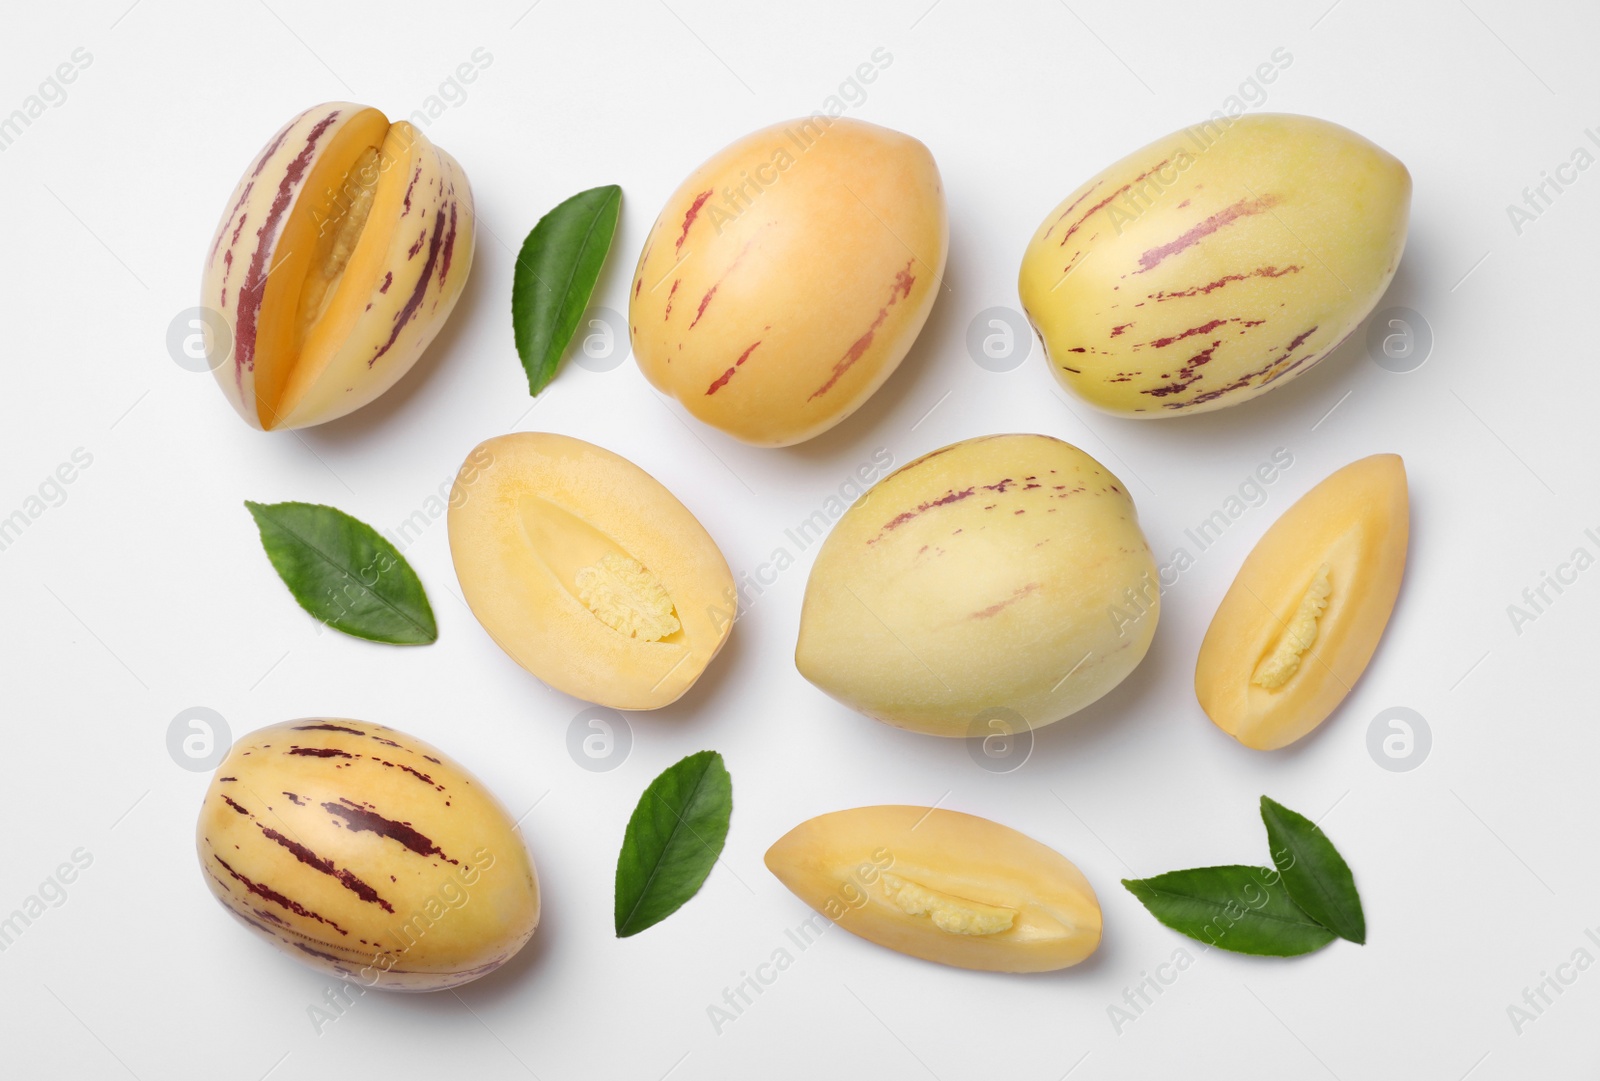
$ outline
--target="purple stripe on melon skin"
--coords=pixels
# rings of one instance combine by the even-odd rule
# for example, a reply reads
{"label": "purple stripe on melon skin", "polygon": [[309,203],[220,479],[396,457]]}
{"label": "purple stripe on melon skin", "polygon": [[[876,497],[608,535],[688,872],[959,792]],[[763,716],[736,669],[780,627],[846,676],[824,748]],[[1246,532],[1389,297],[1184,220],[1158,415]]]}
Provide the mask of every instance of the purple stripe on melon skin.
{"label": "purple stripe on melon skin", "polygon": [[449,857],[428,838],[407,823],[387,819],[366,808],[347,799],[342,799],[340,803],[325,802],[321,805],[330,815],[344,820],[344,827],[354,832],[371,832],[394,840],[412,852],[424,857],[435,855],[449,863],[459,866],[459,862]]}
{"label": "purple stripe on melon skin", "polygon": [[237,813],[247,817],[251,817],[250,812],[225,794],[220,797],[226,805],[230,807]]}
{"label": "purple stripe on melon skin", "polygon": [[[1263,366],[1240,377],[1237,382],[1245,385],[1257,376],[1267,376],[1261,381],[1261,385],[1266,385],[1275,380],[1274,369],[1294,355],[1294,351],[1306,343],[1306,339],[1317,332],[1317,328],[1313,327],[1293,336],[1293,341],[1283,347],[1283,351]],[[1211,397],[1202,397],[1206,402],[1217,396],[1215,392],[1210,392]],[[1301,357],[1301,364],[1307,358]]]}
{"label": "purple stripe on melon skin", "polygon": [[[1300,368],[1313,358],[1314,354],[1307,354],[1281,369],[1268,375],[1263,381],[1261,385],[1266,386],[1286,376]],[[1322,357],[1318,357],[1319,362]]]}
{"label": "purple stripe on melon skin", "polygon": [[1209,283],[1184,290],[1150,294],[1147,299],[1158,302],[1174,299],[1205,295],[1232,282],[1248,280],[1253,277],[1277,278],[1287,274],[1299,272],[1303,267],[1296,265],[1290,265],[1280,268],[1275,265],[1269,265],[1241,274],[1229,274]]}
{"label": "purple stripe on melon skin", "polygon": [[676,243],[676,250],[681,253],[682,245],[686,240],[691,227],[705,203],[713,193],[713,189],[709,189],[698,194],[686,212],[683,222],[681,233]]}
{"label": "purple stripe on melon skin", "polygon": [[316,748],[293,746],[286,753],[290,755],[323,758],[351,758],[358,757],[342,750],[331,748]]}
{"label": "purple stripe on melon skin", "polygon": [[444,215],[435,215],[435,221],[427,258],[421,273],[411,295],[395,317],[395,323],[387,340],[368,361],[369,369],[393,346],[399,335],[418,309],[432,280],[433,272],[441,249]]}
{"label": "purple stripe on melon skin", "polygon": [[1291,340],[1281,355],[1268,365],[1263,371],[1268,370],[1289,358],[1319,327],[1315,325]]}
{"label": "purple stripe on melon skin", "polygon": [[1263,382],[1263,387],[1303,367],[1314,367],[1333,354],[1351,338],[1355,332],[1354,328],[1337,342],[1321,351],[1302,356],[1286,367],[1269,375]]}
{"label": "purple stripe on melon skin", "polygon": [[1197,334],[1208,333],[1230,321],[1229,319],[1213,319],[1205,324],[1185,330],[1175,335],[1156,339],[1147,344],[1154,348],[1164,348],[1181,340]]}
{"label": "purple stripe on melon skin", "polygon": [[974,620],[991,618],[1018,601],[1040,589],[1040,583],[1034,582],[1014,590],[1010,597],[991,605],[984,609],[972,613],[967,617]]}
{"label": "purple stripe on melon skin", "polygon": [[412,776],[436,790],[441,792],[445,791],[445,786],[434,781],[432,777],[408,765],[394,763],[381,759],[373,759],[385,767],[398,769]]}
{"label": "purple stripe on melon skin", "polygon": [[1210,235],[1240,219],[1269,210],[1278,203],[1278,197],[1270,193],[1256,198],[1241,200],[1217,212],[1168,243],[1147,250],[1139,257],[1140,269],[1133,273],[1142,274],[1153,269],[1169,256],[1183,251]]}
{"label": "purple stripe on melon skin", "polygon": [[739,367],[743,365],[755,349],[762,343],[758,340],[744,350],[736,360],[734,365],[730,367],[709,386],[706,392],[708,396],[714,394],[731,379]]}
{"label": "purple stripe on melon skin", "polygon": [[1133,186],[1142,182],[1152,174],[1167,166],[1170,159],[1164,159],[1155,166],[1140,174],[1086,211],[1080,219],[1064,232],[1060,246],[1064,247],[1067,241],[1089,218],[1112,202],[1119,196],[1129,191]]}
{"label": "purple stripe on melon skin", "polygon": [[457,231],[457,203],[452,199],[449,209],[449,221],[448,230],[444,242],[439,280],[442,287],[449,273]]}
{"label": "purple stripe on melon skin", "polygon": [[334,922],[306,908],[298,902],[262,884],[257,883],[236,871],[219,855],[213,853],[212,858],[232,877],[243,885],[249,892],[300,916],[311,919],[330,927],[342,935],[349,935],[347,931]]}
{"label": "purple stripe on melon skin", "polygon": [[[1221,340],[1214,340],[1210,346],[1187,359],[1175,378],[1176,382],[1140,391],[1144,394],[1156,397],[1164,397],[1184,391],[1200,379],[1198,369],[1211,361],[1214,352],[1221,344]],[[1174,378],[1168,374],[1163,377]]]}
{"label": "purple stripe on melon skin", "polygon": [[[1179,410],[1207,403],[1235,391],[1248,387],[1254,379],[1265,376],[1262,387],[1271,382],[1275,377],[1271,374],[1276,367],[1291,357],[1293,353],[1318,327],[1314,326],[1296,336],[1282,354],[1264,366],[1245,374],[1224,386],[1201,392],[1185,402],[1164,403],[1166,409]],[[1307,358],[1302,358],[1292,366],[1299,367]]]}
{"label": "purple stripe on melon skin", "polygon": [[[276,928],[270,927],[233,907],[224,903],[224,907],[233,915],[248,926],[271,938],[276,942],[287,942],[288,940],[282,937]],[[251,909],[252,913],[260,910]]]}
{"label": "purple stripe on melon skin", "polygon": [[392,284],[393,278],[392,271],[386,273],[383,281],[378,291],[381,294],[386,294]]}
{"label": "purple stripe on melon skin", "polygon": [[895,280],[890,292],[890,304],[894,303],[897,291],[900,299],[908,299],[912,288],[916,280],[915,276],[910,274],[910,268],[915,260],[908,260],[906,266],[896,273]]}
{"label": "purple stripe on melon skin", "polygon": [[352,958],[339,958],[334,955],[328,955],[344,963],[357,964],[368,952],[352,946],[345,946],[329,942],[300,931],[284,921],[274,918],[275,922],[272,927],[253,918],[251,914],[266,916],[271,914],[251,907],[249,915],[224,901],[223,906],[229,913],[242,922],[278,943],[289,945],[298,945],[297,940],[315,943],[328,949],[345,949],[356,956]]}
{"label": "purple stripe on melon skin", "polygon": [[274,829],[257,823],[265,836],[290,852],[301,863],[335,879],[345,888],[355,894],[365,902],[377,904],[387,912],[394,914],[394,907],[371,887],[350,871],[336,867],[331,861],[319,856],[312,850]]}
{"label": "purple stripe on melon skin", "polygon": [[1046,230],[1041,239],[1047,239],[1058,224],[1091,194],[1103,184],[1104,180],[1097,180],[1087,190],[1064,209]]}
{"label": "purple stripe on melon skin", "polygon": [[867,329],[849,348],[839,362],[836,362],[828,380],[808,397],[808,401],[813,400],[830,389],[845,372],[856,363],[872,344],[877,331],[887,319],[887,307],[879,309],[877,316]]}
{"label": "purple stripe on melon skin", "polygon": [[296,731],[327,731],[342,732],[359,736],[367,735],[366,731],[325,722],[296,726],[291,730]]}
{"label": "purple stripe on melon skin", "polygon": [[[258,178],[267,163],[281,147],[291,130],[313,110],[314,106],[304,110],[281,129],[260,155],[251,174],[252,179]],[[337,116],[340,110],[336,110],[330,115]]]}
{"label": "purple stripe on melon skin", "polygon": [[354,975],[346,966],[345,959],[310,947],[300,942],[292,942],[294,947],[312,956],[332,962],[337,966],[337,970],[340,975]]}
{"label": "purple stripe on melon skin", "polygon": [[1165,408],[1173,410],[1181,410],[1209,402],[1224,395],[1248,386],[1252,378],[1262,373],[1258,371],[1249,374],[1227,385],[1200,393],[1188,401],[1182,402],[1165,403]]}
{"label": "purple stripe on melon skin", "polygon": [[415,185],[420,177],[421,168],[420,164],[415,167],[415,171],[406,191],[404,199],[402,218],[410,214],[411,208],[411,201],[413,192]]}
{"label": "purple stripe on melon skin", "polygon": [[[265,147],[256,160],[254,167],[245,186],[218,232],[210,257],[214,259],[223,233],[226,231],[226,225],[241,208],[253,190],[254,183],[270,159],[276,154],[292,128],[312,110],[306,109],[296,116],[278,132],[272,141]],[[242,217],[232,236],[231,244],[237,243],[244,221]]]}
{"label": "purple stripe on melon skin", "polygon": [[958,490],[952,490],[937,499],[920,504],[914,510],[903,512],[884,524],[877,536],[869,539],[866,543],[870,545],[874,544],[886,534],[931,509],[961,501],[975,494],[976,486]]}
{"label": "purple stripe on melon skin", "polygon": [[738,254],[732,261],[702,298],[695,317],[691,322],[689,329],[693,329],[701,320],[721,284],[740,264],[756,241],[752,238],[746,242]]}
{"label": "purple stripe on melon skin", "polygon": [[894,306],[899,299],[908,298],[917,278],[909,272],[916,259],[911,259],[895,276],[888,299],[866,331],[852,344],[841,359],[835,363],[828,379],[807,398],[808,402],[828,392],[838,381],[865,353],[872,344],[876,333],[887,320],[889,308]]}
{"label": "purple stripe on melon skin", "polygon": [[[254,180],[248,181],[223,222],[219,227],[210,253],[208,257],[208,262],[215,260],[223,238],[227,233],[227,228],[241,208],[253,190]],[[231,243],[237,243],[239,231],[235,230]],[[240,227],[244,221],[241,217]]]}
{"label": "purple stripe on melon skin", "polygon": [[238,315],[235,333],[235,368],[236,382],[242,394],[242,375],[246,369],[254,371],[259,316],[270,272],[267,262],[276,239],[281,233],[284,218],[291,204],[294,191],[308,169],[320,139],[341,113],[336,109],[316,123],[308,133],[304,145],[285,170],[265,219],[255,234],[257,239],[251,255],[246,274],[238,293]]}
{"label": "purple stripe on melon skin", "polygon": [[689,329],[693,329],[704,315],[720,284],[720,282],[711,287],[703,297],[698,307],[696,315],[690,324]]}
{"label": "purple stripe on melon skin", "polygon": [[[304,945],[295,939],[308,938],[287,926],[270,926],[225,903],[224,907],[238,920],[278,944],[293,946],[306,952],[338,962],[342,965],[345,961],[331,954],[327,954]],[[340,968],[339,974],[343,976],[351,975],[348,970]],[[261,910],[251,909],[252,913],[263,914]],[[320,941],[315,938],[310,941]]]}

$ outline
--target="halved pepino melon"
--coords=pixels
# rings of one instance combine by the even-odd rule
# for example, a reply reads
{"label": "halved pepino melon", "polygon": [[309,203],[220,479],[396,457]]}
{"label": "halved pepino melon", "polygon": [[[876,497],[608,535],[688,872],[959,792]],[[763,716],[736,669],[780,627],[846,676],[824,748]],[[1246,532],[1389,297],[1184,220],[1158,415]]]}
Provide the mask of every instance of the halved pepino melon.
{"label": "halved pepino melon", "polygon": [[613,709],[650,710],[675,702],[695,683],[726,641],[737,614],[738,596],[730,568],[714,541],[689,510],[659,481],[620,455],[578,439],[550,433],[518,432],[485,441],[469,454],[452,489],[448,521],[451,554],[465,600],[486,631],[510,657],[554,689]]}

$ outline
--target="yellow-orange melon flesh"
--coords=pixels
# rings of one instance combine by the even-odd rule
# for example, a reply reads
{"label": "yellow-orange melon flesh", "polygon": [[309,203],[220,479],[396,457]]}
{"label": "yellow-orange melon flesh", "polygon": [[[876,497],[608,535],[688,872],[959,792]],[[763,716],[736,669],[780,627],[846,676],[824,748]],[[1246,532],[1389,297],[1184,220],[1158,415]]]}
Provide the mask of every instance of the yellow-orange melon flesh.
{"label": "yellow-orange melon flesh", "polygon": [[318,310],[322,307],[323,289],[341,276],[332,240],[341,234],[356,239],[365,229],[367,200],[356,200],[351,208],[357,213],[344,213],[339,205],[341,193],[349,187],[366,188],[358,179],[358,167],[384,139],[390,125],[381,111],[366,107],[333,132],[326,149],[311,160],[307,180],[286,216],[275,253],[278,261],[269,270],[256,324],[255,363],[255,408],[262,428],[278,427],[283,396],[297,365],[301,348],[318,312],[307,311],[306,299]]}

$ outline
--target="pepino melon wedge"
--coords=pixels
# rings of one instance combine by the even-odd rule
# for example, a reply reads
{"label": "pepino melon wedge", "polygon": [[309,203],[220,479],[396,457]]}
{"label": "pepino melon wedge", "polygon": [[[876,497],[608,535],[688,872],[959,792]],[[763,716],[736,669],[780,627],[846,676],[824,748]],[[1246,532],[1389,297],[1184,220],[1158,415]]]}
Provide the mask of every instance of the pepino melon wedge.
{"label": "pepino melon wedge", "polygon": [[1222,601],[1203,640],[1196,667],[1195,688],[1201,706],[1217,726],[1248,747],[1264,750],[1281,748],[1305,736],[1331,715],[1365,670],[1388,623],[1404,574],[1409,534],[1408,488],[1404,465],[1398,454],[1379,454],[1349,464],[1319,483],[1273,524],[1251,552]]}

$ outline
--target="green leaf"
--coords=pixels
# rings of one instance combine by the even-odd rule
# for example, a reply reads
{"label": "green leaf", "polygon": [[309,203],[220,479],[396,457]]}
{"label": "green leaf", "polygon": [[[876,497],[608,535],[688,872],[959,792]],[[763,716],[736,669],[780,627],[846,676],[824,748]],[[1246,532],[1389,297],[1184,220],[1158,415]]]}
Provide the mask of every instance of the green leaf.
{"label": "green leaf", "polygon": [[617,937],[629,937],[665,919],[698,892],[720,854],[726,838],[732,807],[731,779],[719,753],[704,750],[680,760],[652,781],[641,797],[629,821],[617,865],[615,893],[615,928]]}
{"label": "green leaf", "polygon": [[1312,952],[1328,944],[1335,936],[1291,900],[1276,871],[1266,868],[1232,865],[1177,871],[1141,880],[1123,880],[1123,884],[1163,924],[1201,942],[1234,952],[1270,956],[1294,956]]}
{"label": "green leaf", "polygon": [[524,241],[514,269],[512,313],[516,347],[528,377],[530,393],[536,396],[551,381],[589,302],[614,235],[620,212],[621,187],[609,185],[590,189],[569,198],[540,219]]}
{"label": "green leaf", "polygon": [[1261,813],[1267,832],[1271,855],[1289,895],[1306,913],[1340,937],[1364,945],[1366,932],[1363,910],[1350,868],[1324,833],[1309,819],[1263,796],[1261,800]]}
{"label": "green leaf", "polygon": [[272,565],[302,608],[331,627],[358,638],[398,645],[430,644],[437,639],[436,621],[419,578],[397,550],[371,527],[332,507],[290,501],[268,505],[246,501]]}

